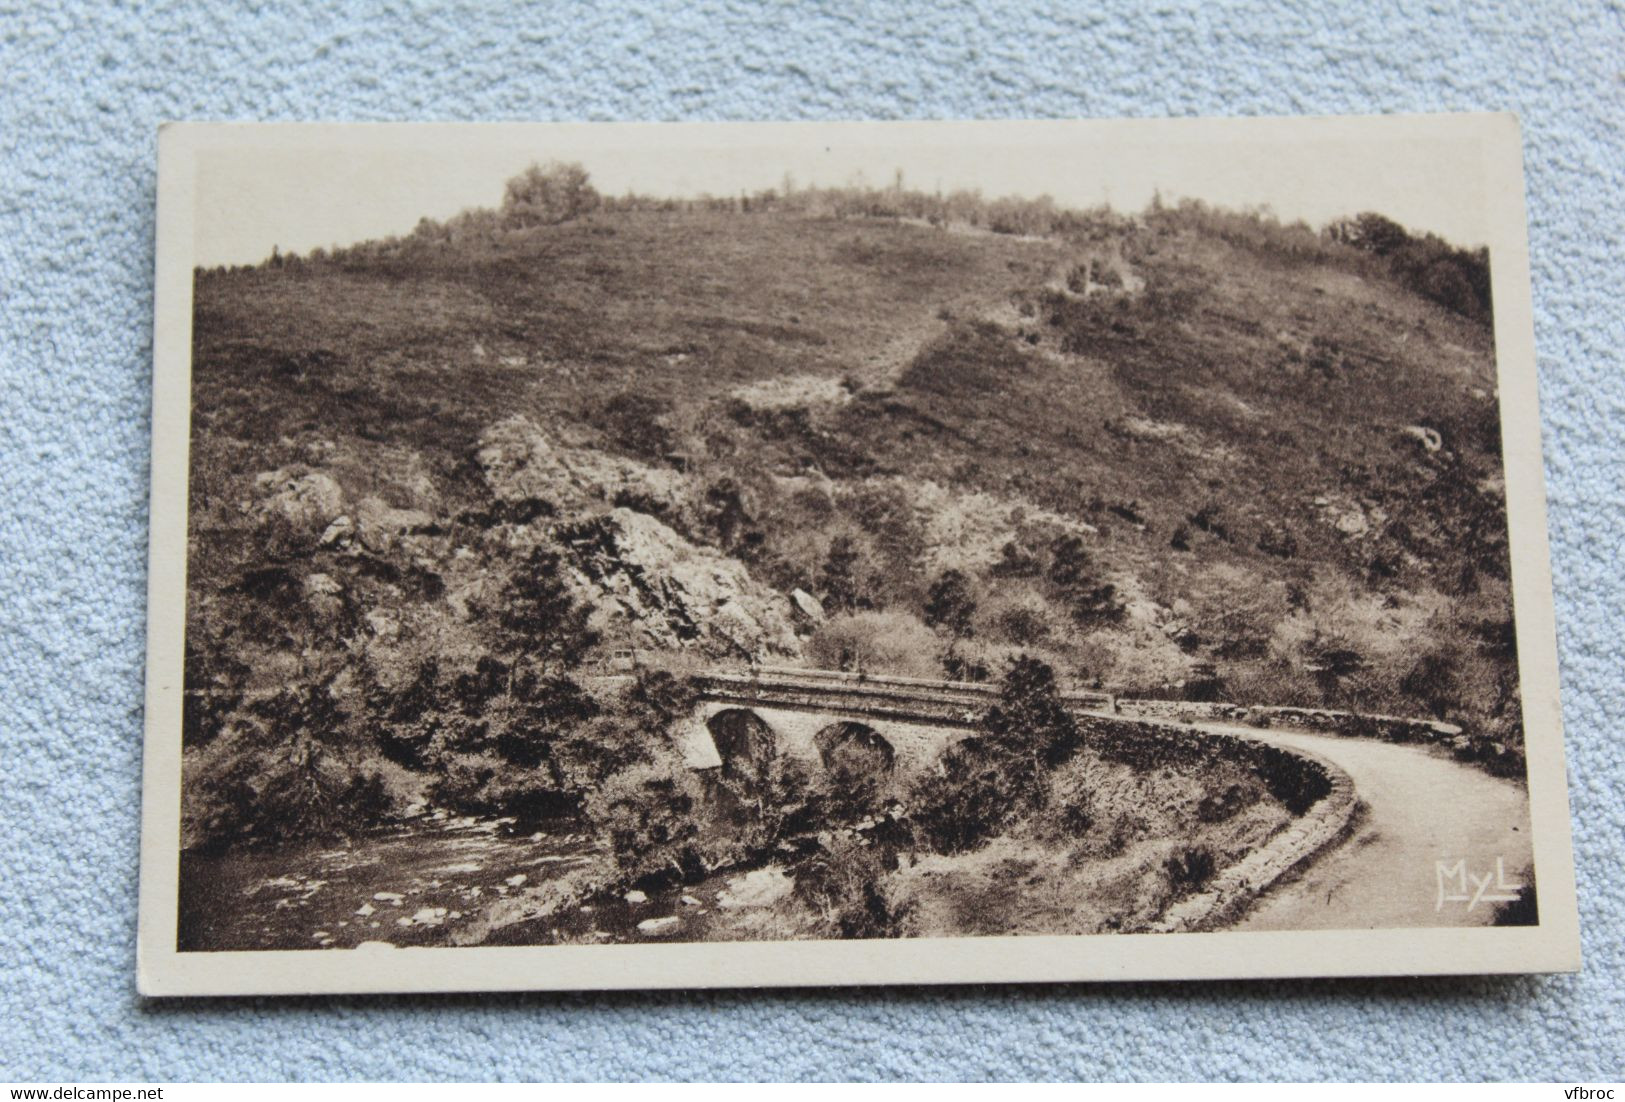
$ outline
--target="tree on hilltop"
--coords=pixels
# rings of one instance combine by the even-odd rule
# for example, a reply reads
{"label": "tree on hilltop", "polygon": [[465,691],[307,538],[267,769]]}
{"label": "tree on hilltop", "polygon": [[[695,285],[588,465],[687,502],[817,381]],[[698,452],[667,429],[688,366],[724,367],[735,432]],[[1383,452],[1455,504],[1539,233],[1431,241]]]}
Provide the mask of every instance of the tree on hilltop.
{"label": "tree on hilltop", "polygon": [[533,164],[523,172],[507,181],[503,198],[502,213],[505,220],[520,227],[562,223],[592,212],[600,206],[601,196],[591,185],[588,173],[580,164],[553,161],[545,165]]}

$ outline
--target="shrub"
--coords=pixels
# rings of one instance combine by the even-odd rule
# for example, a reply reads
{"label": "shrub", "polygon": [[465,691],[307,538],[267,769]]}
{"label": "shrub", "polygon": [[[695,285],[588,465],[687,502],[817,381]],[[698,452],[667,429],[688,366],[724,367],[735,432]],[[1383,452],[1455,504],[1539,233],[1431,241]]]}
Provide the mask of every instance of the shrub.
{"label": "shrub", "polygon": [[1010,754],[984,737],[975,736],[959,741],[943,753],[939,773],[928,775],[917,783],[911,797],[912,818],[918,837],[933,850],[949,854],[972,850],[1001,833],[1022,811],[1029,810],[1037,797],[1039,776],[1032,758]]}
{"label": "shrub", "polygon": [[945,629],[951,638],[956,640],[973,634],[972,621],[977,607],[967,576],[959,570],[947,570],[931,585],[925,608],[924,622],[928,627]]}
{"label": "shrub", "polygon": [[1015,540],[1005,542],[1002,548],[1000,560],[991,567],[989,571],[993,576],[1009,578],[1035,577],[1042,572],[1042,565],[1033,551]]}
{"label": "shrub", "polygon": [[990,708],[982,723],[982,729],[990,739],[1013,756],[1030,757],[1038,763],[1053,767],[1068,759],[1081,744],[1081,735],[1074,719],[1061,700],[1053,669],[1038,659],[1023,655],[1012,663],[1003,680],[999,702]]}
{"label": "shrub", "polygon": [[992,674],[986,663],[978,658],[964,655],[955,651],[951,651],[942,658],[942,670],[949,680],[958,682],[981,683],[991,680]]}
{"label": "shrub", "polygon": [[1272,524],[1265,527],[1261,532],[1257,541],[1258,549],[1268,554],[1284,559],[1294,558],[1298,552],[1298,543],[1294,533],[1282,526]]}
{"label": "shrub", "polygon": [[1081,745],[1081,732],[1060,699],[1052,668],[1025,655],[1013,662],[1003,681],[1000,699],[981,722],[981,733],[958,742],[943,753],[939,771],[918,783],[913,794],[914,822],[926,842],[943,853],[969,850],[998,835],[1020,816],[1040,808],[1046,799],[1045,771],[1066,762]]}
{"label": "shrub", "polygon": [[592,419],[618,447],[630,454],[649,460],[663,460],[675,447],[664,419],[672,412],[668,403],[639,392],[623,392],[611,397],[598,408]]}
{"label": "shrub", "polygon": [[1045,811],[1040,817],[1039,830],[1052,840],[1075,842],[1087,835],[1101,819],[1103,811],[1096,790],[1098,760],[1091,755],[1080,755],[1053,772],[1050,777]]}
{"label": "shrub", "polygon": [[564,581],[564,569],[559,554],[548,547],[534,547],[509,576],[502,592],[496,619],[496,644],[500,653],[514,657],[523,656],[527,662],[553,669],[575,667],[597,641],[596,633],[588,626],[592,608],[577,602]]}
{"label": "shrub", "polygon": [[588,214],[600,205],[600,197],[590,183],[588,173],[580,164],[554,162],[543,165],[533,164],[506,183],[502,207],[503,220],[512,225],[522,227],[561,223]]}
{"label": "shrub", "polygon": [[1052,543],[1050,550],[1051,556],[1048,574],[1051,583],[1064,590],[1088,581],[1092,564],[1089,554],[1078,536],[1069,534],[1058,538]]}
{"label": "shrub", "polygon": [[993,618],[995,629],[1007,641],[1018,646],[1027,646],[1042,643],[1050,636],[1051,626],[1044,608],[1035,604],[1013,603],[998,611]]}
{"label": "shrub", "polygon": [[815,911],[827,936],[846,938],[888,938],[902,936],[912,904],[893,902],[884,889],[885,874],[896,869],[895,855],[885,848],[850,838],[831,838],[820,843],[812,855],[795,865],[795,896]]}
{"label": "shrub", "polygon": [[544,822],[573,816],[581,810],[582,794],[561,780],[559,771],[549,762],[530,767],[518,767],[498,756],[457,754],[442,757],[437,775],[429,787],[429,798],[437,805],[470,814],[516,818],[521,829],[529,829]]}
{"label": "shrub", "polygon": [[868,587],[877,591],[905,589],[893,581],[914,575],[916,561],[924,548],[925,540],[923,529],[910,494],[899,484],[869,482],[842,493],[838,499],[845,513],[854,519],[867,534],[883,564]]}
{"label": "shrub", "polygon": [[862,589],[858,576],[859,553],[851,536],[839,535],[831,543],[818,580],[825,607],[850,612],[870,604]]}
{"label": "shrub", "polygon": [[815,632],[807,644],[808,655],[820,667],[835,669],[852,669],[921,677],[939,676],[935,657],[940,644],[936,636],[915,616],[899,611],[866,611],[832,617]]}
{"label": "shrub", "polygon": [[706,848],[702,841],[705,831],[704,796],[698,781],[685,769],[664,762],[632,766],[605,779],[587,798],[585,806],[589,819],[608,839],[623,882],[629,883],[654,879],[692,880],[704,874],[708,865]]}
{"label": "shrub", "polygon": [[1229,820],[1257,799],[1257,793],[1249,791],[1240,784],[1229,784],[1220,792],[1204,795],[1197,806],[1197,819],[1204,823],[1217,823]]}
{"label": "shrub", "polygon": [[1216,869],[1216,857],[1207,846],[1182,847],[1165,859],[1164,867],[1170,886],[1178,894],[1200,888],[1212,878]]}
{"label": "shrub", "polygon": [[1446,649],[1435,649],[1421,656],[1400,682],[1400,691],[1417,701],[1435,718],[1440,719],[1459,706],[1460,698],[1457,656]]}
{"label": "shrub", "polygon": [[1086,629],[1118,623],[1123,619],[1126,609],[1114,586],[1095,577],[1092,559],[1079,537],[1069,534],[1058,538],[1051,544],[1048,577],[1053,589],[1070,612],[1075,622]]}
{"label": "shrub", "polygon": [[250,671],[248,666],[232,656],[226,643],[216,638],[196,639],[194,631],[189,629],[185,645],[184,688],[182,711],[182,745],[187,748],[205,745],[219,734],[228,718],[244,702],[243,685]]}
{"label": "shrub", "polygon": [[379,822],[389,811],[388,795],[375,763],[369,763],[363,752],[344,749],[340,740],[346,718],[326,685],[294,687],[261,701],[236,716],[226,732],[202,748],[188,752],[184,765],[183,804],[183,848],[216,852],[239,847],[260,847],[355,833]]}
{"label": "shrub", "polygon": [[1332,239],[1383,259],[1393,277],[1404,286],[1442,306],[1475,321],[1488,322],[1492,317],[1489,256],[1487,249],[1469,250],[1455,247],[1432,234],[1416,236],[1392,220],[1372,211],[1330,224],[1326,232]]}
{"label": "shrub", "polygon": [[1080,627],[1089,628],[1113,625],[1121,622],[1126,615],[1126,606],[1119,597],[1114,586],[1107,582],[1096,585],[1075,588],[1068,596],[1068,606],[1073,619]]}

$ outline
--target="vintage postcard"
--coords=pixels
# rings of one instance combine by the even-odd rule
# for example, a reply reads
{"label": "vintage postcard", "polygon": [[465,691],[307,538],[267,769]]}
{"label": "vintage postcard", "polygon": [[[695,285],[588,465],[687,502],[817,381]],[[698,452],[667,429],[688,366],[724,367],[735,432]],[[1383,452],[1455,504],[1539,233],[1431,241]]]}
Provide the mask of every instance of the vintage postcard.
{"label": "vintage postcard", "polygon": [[1547,551],[1519,135],[1510,115],[1095,122],[562,125],[173,125],[161,131],[148,687],[138,983],[149,994],[925,983],[1574,970],[1579,957]]}

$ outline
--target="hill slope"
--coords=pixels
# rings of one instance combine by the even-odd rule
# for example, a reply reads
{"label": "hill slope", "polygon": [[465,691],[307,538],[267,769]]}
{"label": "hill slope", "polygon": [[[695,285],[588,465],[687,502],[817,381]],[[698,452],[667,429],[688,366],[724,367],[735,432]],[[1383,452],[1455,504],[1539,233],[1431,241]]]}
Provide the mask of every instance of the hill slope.
{"label": "hill slope", "polygon": [[[1491,331],[1400,286],[1355,250],[1251,219],[1187,208],[1100,219],[1089,234],[1030,237],[886,218],[836,218],[789,212],[625,211],[462,241],[427,236],[335,257],[197,275],[188,641],[189,740],[200,746],[253,694],[318,679],[397,697],[426,676],[474,685],[495,648],[486,623],[514,578],[543,560],[591,611],[599,655],[621,645],[739,662],[753,653],[981,677],[1021,650],[1041,655],[1071,679],[1127,691],[1441,715],[1503,746],[1520,742]],[[833,619],[820,627],[791,603],[796,588],[815,595]]]}

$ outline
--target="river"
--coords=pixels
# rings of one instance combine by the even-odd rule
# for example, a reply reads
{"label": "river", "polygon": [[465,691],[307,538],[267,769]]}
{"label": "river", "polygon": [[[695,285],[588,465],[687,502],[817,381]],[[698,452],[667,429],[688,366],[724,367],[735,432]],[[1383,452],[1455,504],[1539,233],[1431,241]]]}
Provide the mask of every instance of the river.
{"label": "river", "polygon": [[[512,819],[475,819],[437,813],[342,842],[303,845],[262,852],[182,855],[179,949],[189,951],[353,948],[368,942],[405,946],[443,946],[477,922],[489,906],[594,863],[603,866],[607,880],[609,857],[598,838],[569,830],[518,832]],[[741,913],[772,907],[788,894],[791,882],[775,865],[746,872],[719,873],[695,885],[621,896],[602,895],[545,918],[495,930],[489,941],[500,944],[595,943],[737,937]]]}

